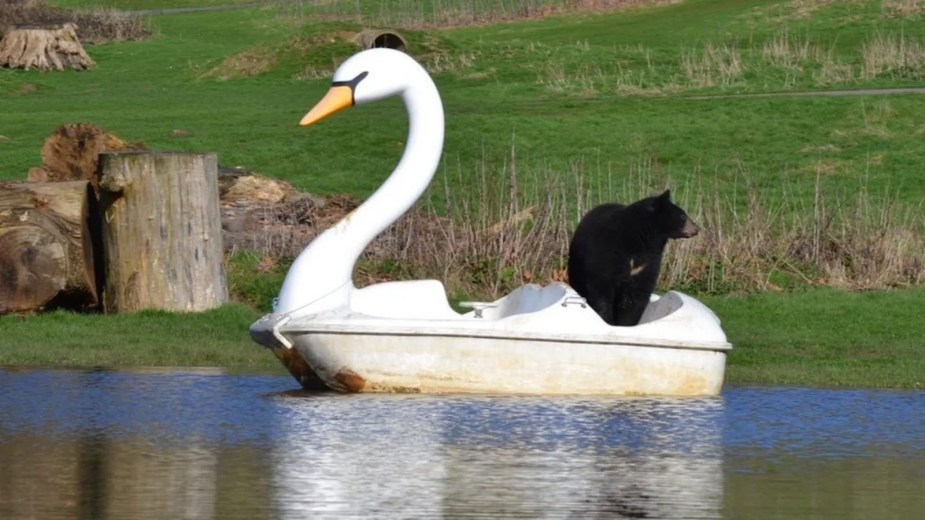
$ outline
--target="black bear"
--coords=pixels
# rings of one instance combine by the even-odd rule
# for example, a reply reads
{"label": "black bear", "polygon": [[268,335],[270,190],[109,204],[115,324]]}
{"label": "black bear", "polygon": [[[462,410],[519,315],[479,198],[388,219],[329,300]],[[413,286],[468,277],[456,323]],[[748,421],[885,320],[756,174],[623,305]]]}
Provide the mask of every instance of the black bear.
{"label": "black bear", "polygon": [[628,206],[615,203],[604,204],[591,209],[580,221],[570,243],[568,267],[569,283],[609,325],[631,326],[638,324],[659,276],[663,252],[668,239],[687,238],[696,235],[699,229],[683,210],[670,200],[670,190],[666,190],[663,194],[638,201]]}

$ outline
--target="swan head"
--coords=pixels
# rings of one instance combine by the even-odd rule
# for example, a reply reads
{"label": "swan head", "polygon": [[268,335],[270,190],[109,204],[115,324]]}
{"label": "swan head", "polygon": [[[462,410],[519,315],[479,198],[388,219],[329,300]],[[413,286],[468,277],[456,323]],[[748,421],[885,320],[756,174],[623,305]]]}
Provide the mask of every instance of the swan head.
{"label": "swan head", "polygon": [[418,76],[427,72],[412,58],[403,52],[386,48],[374,48],[357,53],[344,62],[336,71],[329,91],[300,121],[300,126],[308,126],[318,122],[335,113],[350,107],[404,94]]}

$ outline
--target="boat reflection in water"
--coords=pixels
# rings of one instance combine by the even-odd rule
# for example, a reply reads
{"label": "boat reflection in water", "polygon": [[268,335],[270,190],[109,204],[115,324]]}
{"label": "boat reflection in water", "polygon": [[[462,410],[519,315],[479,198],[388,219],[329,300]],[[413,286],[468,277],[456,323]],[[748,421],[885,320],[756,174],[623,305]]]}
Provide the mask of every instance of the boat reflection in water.
{"label": "boat reflection in water", "polygon": [[133,372],[0,369],[0,518],[332,518],[535,517],[784,518],[920,518],[925,502],[925,392],[728,387],[720,397],[688,398],[543,397],[277,393],[280,386],[293,384],[288,376],[227,375],[214,372]]}
{"label": "boat reflection in water", "polygon": [[661,399],[378,396],[359,395],[334,399],[311,397],[283,400],[287,412],[278,416],[280,431],[287,432],[274,449],[274,509],[287,516],[342,512],[410,517],[426,514],[459,515],[473,514],[538,516],[588,513],[607,516],[677,518],[719,517],[723,501],[721,433],[723,398]]}

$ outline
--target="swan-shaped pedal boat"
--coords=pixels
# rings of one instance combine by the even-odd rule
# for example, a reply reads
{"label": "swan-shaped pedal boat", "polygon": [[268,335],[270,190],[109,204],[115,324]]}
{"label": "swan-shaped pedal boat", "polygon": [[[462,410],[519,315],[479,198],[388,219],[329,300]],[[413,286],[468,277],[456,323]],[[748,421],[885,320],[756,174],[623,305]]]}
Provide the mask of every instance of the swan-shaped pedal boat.
{"label": "swan-shaped pedal boat", "polygon": [[731,348],[715,314],[696,299],[678,292],[653,295],[639,325],[628,327],[610,326],[569,286],[559,283],[543,287],[530,283],[493,302],[463,302],[472,310],[461,315],[450,307],[443,284],[436,280],[397,281],[356,288],[351,279],[355,263],[369,243],[413,205],[429,185],[442,155],[444,119],[441,97],[427,72],[410,56],[395,50],[379,48],[359,52],[339,66],[328,94],[299,122],[309,126],[340,110],[394,96],[402,97],[410,119],[407,144],[398,166],[379,189],[357,209],[313,240],[295,260],[283,283],[274,311],[255,322],[249,330],[254,341],[271,349],[304,388],[352,392],[653,395],[715,395],[721,391],[727,351]]}

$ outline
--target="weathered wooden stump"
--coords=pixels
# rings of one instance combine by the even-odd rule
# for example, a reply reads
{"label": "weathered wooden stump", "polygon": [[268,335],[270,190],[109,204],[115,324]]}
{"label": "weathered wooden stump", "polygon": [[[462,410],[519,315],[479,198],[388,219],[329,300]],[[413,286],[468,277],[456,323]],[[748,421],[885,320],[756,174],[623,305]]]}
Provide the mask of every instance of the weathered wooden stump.
{"label": "weathered wooden stump", "polygon": [[98,304],[99,278],[97,256],[99,247],[94,241],[96,222],[96,199],[87,181],[49,183],[0,183],[0,313],[42,310],[45,306],[65,305],[72,308],[92,308]]}
{"label": "weathered wooden stump", "polygon": [[224,272],[221,223],[217,179],[217,159],[215,154],[141,152],[101,153],[100,160],[100,202],[105,269],[104,309],[108,313],[131,312],[149,308],[179,311],[200,311],[218,307],[228,301],[227,285]]}
{"label": "weathered wooden stump", "polygon": [[15,27],[6,33],[0,43],[0,66],[11,68],[22,68],[28,70],[34,68],[44,71],[71,68],[75,70],[84,70],[94,66],[94,62],[84,50],[76,34],[76,26],[70,22],[59,25],[44,27]]}

